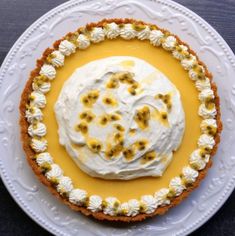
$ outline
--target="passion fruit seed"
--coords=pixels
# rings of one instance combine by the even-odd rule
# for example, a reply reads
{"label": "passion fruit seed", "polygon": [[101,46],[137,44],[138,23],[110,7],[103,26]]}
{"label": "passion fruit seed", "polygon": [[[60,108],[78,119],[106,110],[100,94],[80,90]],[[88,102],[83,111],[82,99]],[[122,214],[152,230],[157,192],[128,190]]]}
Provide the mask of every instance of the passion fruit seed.
{"label": "passion fruit seed", "polygon": [[136,91],[133,87],[129,87],[128,90],[129,93],[134,96],[136,95]]}
{"label": "passion fruit seed", "polygon": [[86,106],[91,106],[95,103],[99,96],[99,92],[96,90],[95,90],[88,92],[87,95],[83,96],[82,101],[82,103]]}
{"label": "passion fruit seed", "polygon": [[209,100],[205,102],[205,105],[208,110],[210,110],[214,109],[215,105],[213,99],[207,99]]}
{"label": "passion fruit seed", "polygon": [[88,142],[88,146],[91,150],[91,151],[96,153],[100,152],[100,151],[102,147],[101,143],[99,142],[101,141],[95,140],[91,140],[89,141]]}
{"label": "passion fruit seed", "polygon": [[85,119],[87,116],[88,115],[87,112],[82,112],[80,115],[81,120],[82,119]]}
{"label": "passion fruit seed", "polygon": [[115,121],[120,120],[120,119],[119,115],[113,114],[111,116],[110,114],[110,119],[111,121]]}
{"label": "passion fruit seed", "polygon": [[156,155],[155,151],[151,151],[149,152],[145,154],[144,154],[143,158],[144,162],[147,161],[152,161],[156,156]]}
{"label": "passion fruit seed", "polygon": [[168,117],[167,113],[163,112],[161,115],[161,118],[164,120],[166,120]]}
{"label": "passion fruit seed", "polygon": [[125,128],[119,124],[115,124],[114,127],[119,131],[124,132],[125,130]]}
{"label": "passion fruit seed", "polygon": [[138,141],[136,144],[139,151],[140,149],[140,151],[145,149],[146,147],[147,142],[145,141]]}
{"label": "passion fruit seed", "polygon": [[100,123],[100,124],[105,125],[108,123],[108,117],[107,116],[103,116],[102,118],[101,116]]}
{"label": "passion fruit seed", "polygon": [[135,116],[134,115],[134,119],[138,125],[141,129],[146,129],[144,128],[148,127],[149,122],[150,118],[150,109],[146,106],[145,106],[141,109],[137,110],[137,112]]}
{"label": "passion fruit seed", "polygon": [[113,78],[112,77],[106,85],[106,87],[111,89],[118,88],[119,87],[119,83],[117,79]]}
{"label": "passion fruit seed", "polygon": [[83,123],[78,124],[76,128],[76,130],[82,132],[80,133],[86,134],[88,131],[88,127],[86,123],[82,122]]}
{"label": "passion fruit seed", "polygon": [[106,98],[103,98],[103,103],[107,105],[115,105],[115,103],[116,103],[114,99],[108,97],[104,97]]}
{"label": "passion fruit seed", "polygon": [[172,107],[172,106],[169,102],[169,104],[167,104],[167,108],[169,111]]}
{"label": "passion fruit seed", "polygon": [[132,158],[134,155],[134,150],[131,148],[127,148],[123,150],[123,154],[124,156],[127,160]]}

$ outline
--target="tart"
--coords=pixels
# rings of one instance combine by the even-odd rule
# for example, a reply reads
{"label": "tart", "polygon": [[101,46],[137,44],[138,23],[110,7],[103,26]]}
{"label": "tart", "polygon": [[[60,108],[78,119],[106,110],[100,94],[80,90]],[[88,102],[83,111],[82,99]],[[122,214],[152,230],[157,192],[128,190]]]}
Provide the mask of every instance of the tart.
{"label": "tart", "polygon": [[100,220],[121,221],[125,222],[140,221],[148,217],[165,213],[169,209],[177,205],[191,193],[200,183],[211,166],[213,157],[219,144],[222,127],[217,89],[206,66],[189,47],[175,35],[154,25],[132,19],[106,19],[96,23],[91,23],[55,42],[52,48],[46,49],[29,78],[22,94],[20,106],[20,116],[21,138],[28,162],[37,176],[57,198],[73,209]]}

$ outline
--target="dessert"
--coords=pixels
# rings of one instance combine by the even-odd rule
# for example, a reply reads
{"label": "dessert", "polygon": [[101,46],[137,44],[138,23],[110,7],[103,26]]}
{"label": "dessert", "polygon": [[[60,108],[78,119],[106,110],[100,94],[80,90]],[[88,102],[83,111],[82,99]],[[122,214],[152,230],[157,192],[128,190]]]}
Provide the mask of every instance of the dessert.
{"label": "dessert", "polygon": [[23,93],[20,107],[21,117],[20,122],[23,146],[29,163],[41,181],[49,187],[50,191],[73,209],[100,219],[120,221],[139,221],[151,216],[164,213],[170,208],[178,204],[197,187],[211,165],[211,158],[216,152],[222,126],[220,119],[219,100],[216,87],[206,67],[192,50],[176,36],[156,26],[131,19],[109,19],[83,27],[56,42],[53,49],[47,49],[37,64],[37,68],[31,74]]}

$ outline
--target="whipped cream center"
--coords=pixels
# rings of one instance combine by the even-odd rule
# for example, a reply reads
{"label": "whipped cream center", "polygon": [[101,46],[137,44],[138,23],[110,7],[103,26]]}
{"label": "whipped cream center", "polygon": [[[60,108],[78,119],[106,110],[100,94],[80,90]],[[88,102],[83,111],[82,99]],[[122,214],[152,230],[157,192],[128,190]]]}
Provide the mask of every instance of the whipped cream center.
{"label": "whipped cream center", "polygon": [[70,78],[65,82],[60,94],[55,105],[55,112],[59,128],[58,131],[60,144],[64,146],[69,154],[80,168],[89,175],[106,179],[132,179],[145,176],[161,176],[171,161],[174,152],[180,146],[184,132],[185,126],[185,118],[179,92],[164,74],[148,63],[140,59],[133,57],[119,56],[121,57],[110,57],[94,61],[76,69]]}

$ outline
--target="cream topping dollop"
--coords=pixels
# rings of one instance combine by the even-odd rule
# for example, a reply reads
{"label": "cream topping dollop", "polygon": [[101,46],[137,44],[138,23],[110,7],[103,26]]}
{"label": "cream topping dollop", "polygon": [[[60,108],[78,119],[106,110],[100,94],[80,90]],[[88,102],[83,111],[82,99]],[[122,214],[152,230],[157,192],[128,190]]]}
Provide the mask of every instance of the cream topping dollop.
{"label": "cream topping dollop", "polygon": [[191,54],[190,53],[189,58],[184,58],[186,59],[181,60],[181,64],[184,69],[186,70],[190,70],[192,67],[193,69],[193,67],[197,61],[196,56],[195,56]]}
{"label": "cream topping dollop", "polygon": [[114,197],[107,197],[105,200],[104,208],[103,210],[104,214],[107,214],[112,216],[117,215],[120,203],[118,199]]}
{"label": "cream topping dollop", "polygon": [[72,192],[73,186],[71,178],[70,178],[66,176],[63,176],[59,178],[59,181],[57,187],[57,191],[61,194],[66,194],[70,192],[71,190]]}
{"label": "cream topping dollop", "polygon": [[129,204],[126,202],[124,202],[120,204],[118,211],[119,214],[123,215],[127,215],[129,211]]}
{"label": "cream topping dollop", "polygon": [[134,199],[130,199],[128,202],[129,210],[127,214],[127,216],[135,216],[139,213],[140,207],[140,202],[138,200]]}
{"label": "cream topping dollop", "polygon": [[57,50],[51,53],[51,62],[53,66],[58,67],[62,67],[64,65],[64,61],[65,57],[64,56],[60,51]]}
{"label": "cream topping dollop", "polygon": [[45,136],[47,132],[47,128],[46,128],[45,124],[41,123],[42,122],[38,122],[34,124],[31,124],[28,128],[28,132],[31,137],[32,137],[36,136],[41,137]]}
{"label": "cream topping dollop", "polygon": [[109,39],[113,39],[119,36],[120,32],[120,29],[118,25],[114,22],[106,24],[105,29],[105,33],[107,38]]}
{"label": "cream topping dollop", "polygon": [[30,95],[29,100],[30,98],[30,105],[33,106],[40,108],[44,108],[46,104],[46,99],[44,94],[38,91],[33,91]]}
{"label": "cream topping dollop", "polygon": [[74,189],[70,192],[69,196],[69,200],[70,202],[79,206],[81,206],[85,204],[88,198],[87,192],[85,190],[79,189]]}
{"label": "cream topping dollop", "polygon": [[45,163],[49,164],[53,164],[53,160],[50,154],[51,153],[46,152],[42,152],[44,153],[41,153],[37,155],[36,156],[36,161],[39,166],[41,166],[45,164]]}
{"label": "cream topping dollop", "polygon": [[162,40],[164,37],[164,35],[162,31],[158,30],[152,30],[150,33],[149,40],[150,38],[150,43],[155,46],[160,46],[162,42]]}
{"label": "cream topping dollop", "polygon": [[52,65],[44,64],[41,68],[39,74],[44,76],[48,78],[49,80],[53,80],[56,76],[56,71],[54,67]]}
{"label": "cream topping dollop", "polygon": [[155,197],[158,207],[159,206],[169,205],[170,203],[170,199],[169,201],[168,195],[170,191],[169,188],[163,188],[159,190],[154,194],[154,198]]}
{"label": "cream topping dollop", "polygon": [[179,46],[175,48],[172,52],[173,57],[174,57],[179,60],[183,60],[185,57],[189,55],[188,48],[187,46],[183,45],[177,45]]}
{"label": "cream topping dollop", "polygon": [[40,109],[37,107],[30,107],[26,110],[25,114],[25,118],[26,117],[28,122],[31,123],[35,121],[41,121],[43,118],[43,114],[41,110],[42,109]]}
{"label": "cream topping dollop", "polygon": [[42,138],[39,138],[35,137],[31,139],[31,143],[30,144],[33,150],[37,153],[44,152],[47,148],[48,143],[46,139]]}
{"label": "cream topping dollop", "polygon": [[89,38],[85,35],[83,34],[79,34],[78,39],[77,37],[78,48],[81,49],[85,49],[89,47],[90,46],[90,42]]}
{"label": "cream topping dollop", "polygon": [[97,195],[91,195],[89,198],[89,200],[87,208],[93,212],[97,212],[102,210],[102,202],[103,202],[101,197]]}
{"label": "cream topping dollop", "polygon": [[207,100],[214,99],[215,95],[214,97],[214,93],[212,89],[206,89],[202,90],[199,94],[199,99],[201,102],[205,102]]}
{"label": "cream topping dollop", "polygon": [[217,128],[217,123],[215,119],[205,119],[201,122],[200,126],[202,133],[207,133],[211,134],[210,133],[214,134],[216,132]]}
{"label": "cream topping dollop", "polygon": [[206,77],[202,80],[197,80],[195,83],[196,88],[200,91],[202,91],[206,89],[210,89],[211,88],[211,84],[209,79],[210,78]]}
{"label": "cream topping dollop", "polygon": [[149,38],[151,31],[149,26],[145,26],[145,28],[137,32],[137,38],[141,40],[144,40],[149,39]]}
{"label": "cream topping dollop", "polygon": [[128,40],[132,39],[136,37],[137,33],[133,27],[133,25],[131,24],[125,24],[120,30],[120,35],[123,39]]}
{"label": "cream topping dollop", "polygon": [[104,40],[105,38],[105,34],[104,30],[100,27],[95,27],[95,29],[94,27],[90,33],[90,40],[94,43],[98,43]]}
{"label": "cream topping dollop", "polygon": [[209,147],[207,148],[211,149],[213,148],[215,144],[215,140],[214,140],[213,136],[207,134],[203,134],[199,137],[198,142],[198,146],[201,147]]}
{"label": "cream topping dollop", "polygon": [[177,39],[173,36],[171,35],[167,37],[162,44],[162,46],[165,50],[172,51],[175,47],[177,43]]}
{"label": "cream topping dollop", "polygon": [[40,83],[34,82],[33,81],[32,86],[33,90],[36,91],[37,91],[41,93],[45,94],[49,92],[51,88],[51,83],[49,82],[43,82],[39,84]]}
{"label": "cream topping dollop", "polygon": [[51,181],[59,180],[62,176],[63,175],[63,171],[60,167],[60,166],[56,164],[52,164],[50,167],[50,169],[46,174],[47,179]]}
{"label": "cream topping dollop", "polygon": [[201,65],[197,65],[199,66],[195,66],[195,68],[191,68],[188,73],[190,78],[190,79],[194,81],[203,79],[205,76],[205,68]]}
{"label": "cream topping dollop", "polygon": [[67,40],[63,40],[63,42],[62,40],[59,46],[59,50],[64,56],[68,56],[72,54],[73,52],[74,54],[76,50],[76,46],[71,42]]}
{"label": "cream topping dollop", "polygon": [[201,170],[205,168],[207,162],[209,161],[210,155],[205,153],[204,152],[203,154],[201,149],[196,149],[190,156],[189,162],[192,167],[198,170]]}
{"label": "cream topping dollop", "polygon": [[145,213],[150,214],[154,212],[157,207],[157,200],[151,195],[143,195],[141,198],[140,203],[143,207],[144,214]]}
{"label": "cream topping dollop", "polygon": [[[131,179],[146,176],[161,176],[171,160],[173,151],[179,147],[184,131],[184,113],[181,102],[179,93],[175,86],[158,70],[144,61],[133,57],[111,57],[92,62],[82,67],[78,68],[70,78],[66,81],[57,101],[55,105],[55,111],[58,124],[59,140],[76,163],[82,170],[92,176],[107,179]],[[134,91],[129,89],[134,89],[135,94],[130,94]],[[134,85],[138,87],[132,87]]]}
{"label": "cream topping dollop", "polygon": [[203,102],[199,107],[199,112],[198,110],[199,115],[205,119],[209,118],[213,118],[215,117],[217,113],[216,106],[214,105],[212,105],[212,108],[207,108],[207,107]]}
{"label": "cream topping dollop", "polygon": [[175,177],[173,178],[172,178],[169,185],[170,191],[172,191],[175,196],[179,196],[183,191],[185,188],[184,184],[183,183],[181,178],[179,177]]}
{"label": "cream topping dollop", "polygon": [[186,183],[191,183],[195,182],[197,178],[199,173],[197,173],[199,172],[195,170],[189,166],[187,166],[182,169],[182,174],[183,178]]}

